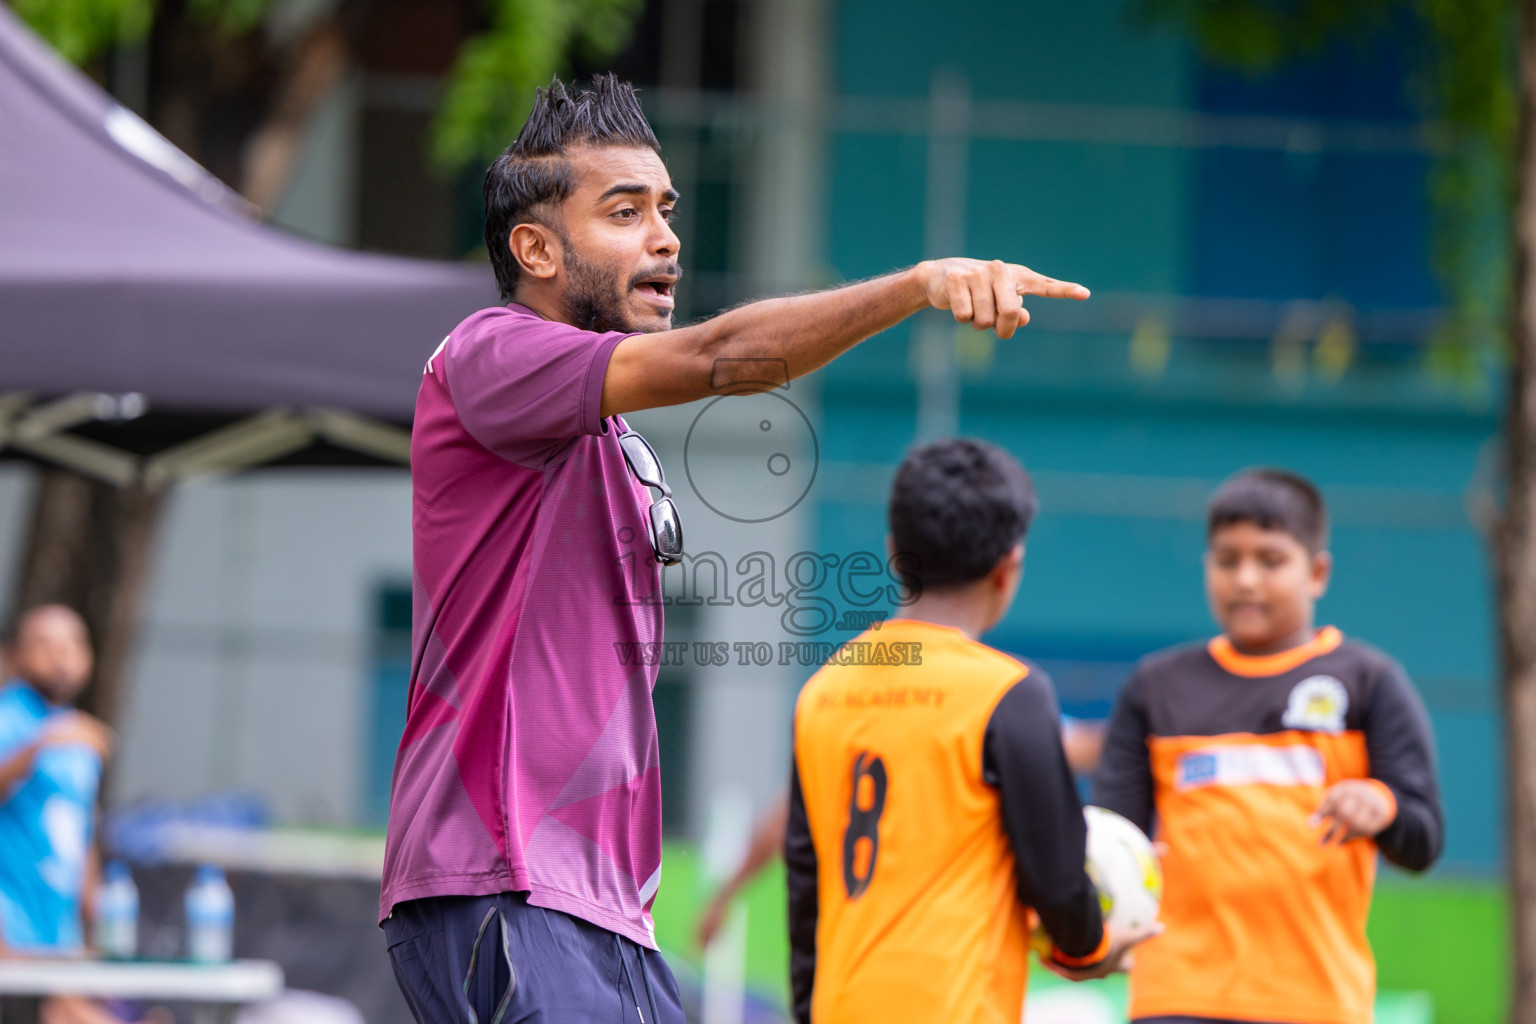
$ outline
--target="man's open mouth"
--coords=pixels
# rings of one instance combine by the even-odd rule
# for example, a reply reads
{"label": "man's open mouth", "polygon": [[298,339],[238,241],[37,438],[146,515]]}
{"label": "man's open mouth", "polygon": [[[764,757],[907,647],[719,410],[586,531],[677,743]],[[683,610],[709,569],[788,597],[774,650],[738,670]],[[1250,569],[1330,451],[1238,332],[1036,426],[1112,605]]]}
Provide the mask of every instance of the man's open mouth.
{"label": "man's open mouth", "polygon": [[669,300],[673,299],[673,290],[675,282],[671,279],[657,278],[638,282],[634,287],[645,296]]}

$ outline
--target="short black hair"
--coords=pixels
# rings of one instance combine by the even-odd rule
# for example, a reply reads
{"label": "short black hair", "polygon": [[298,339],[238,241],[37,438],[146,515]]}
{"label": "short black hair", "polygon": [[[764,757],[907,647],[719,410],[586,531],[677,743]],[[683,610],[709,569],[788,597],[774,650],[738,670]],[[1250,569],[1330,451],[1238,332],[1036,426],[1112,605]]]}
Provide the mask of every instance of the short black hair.
{"label": "short black hair", "polygon": [[[543,208],[563,202],[575,187],[567,155],[569,148],[586,144],[643,146],[660,153],[659,144],[641,109],[634,87],[609,73],[593,76],[589,87],[579,91],[554,78],[548,87],[537,90],[534,105],[517,138],[489,167],[484,178],[485,240],[503,302],[511,302],[518,275],[518,265],[508,246],[509,233],[517,224],[533,221],[549,224],[539,216]],[[558,222],[549,225],[559,230]]]}
{"label": "short black hair", "polygon": [[1254,468],[1240,472],[1224,482],[1210,498],[1207,510],[1207,539],[1223,527],[1243,522],[1251,523],[1265,530],[1280,530],[1289,534],[1314,554],[1327,549],[1329,528],[1326,507],[1318,489],[1304,477],[1285,470],[1270,468]]}
{"label": "short black hair", "polygon": [[890,498],[889,523],[895,557],[894,566],[904,585],[914,593],[960,586],[984,578],[1010,549],[1024,539],[1038,506],[1032,481],[1022,465],[1002,448],[969,437],[937,440],[911,449],[897,471]]}

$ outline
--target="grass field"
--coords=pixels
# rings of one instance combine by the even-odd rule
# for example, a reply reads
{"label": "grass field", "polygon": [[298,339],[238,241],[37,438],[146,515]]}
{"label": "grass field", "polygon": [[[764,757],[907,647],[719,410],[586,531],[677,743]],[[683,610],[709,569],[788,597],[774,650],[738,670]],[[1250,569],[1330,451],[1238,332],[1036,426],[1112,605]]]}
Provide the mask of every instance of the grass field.
{"label": "grass field", "polygon": [[[1431,1000],[1434,1024],[1498,1024],[1503,1021],[1508,964],[1505,897],[1501,885],[1485,882],[1429,880],[1417,881],[1388,877],[1378,886],[1369,928],[1378,961],[1378,988],[1385,993],[1425,992]],[[748,925],[746,981],[752,989],[782,1005],[786,1002],[788,947],[785,925],[785,891],[782,865],[776,864],[747,889]],[[693,924],[708,892],[701,879],[696,851],[690,844],[668,843],[664,855],[663,882],[654,910],[658,941],[668,953],[698,963],[700,954],[693,941]],[[1422,1001],[1398,999],[1403,1015],[1383,1012],[1380,1019],[1423,1019],[1415,1011]]]}
{"label": "grass field", "polygon": [[1502,885],[1488,882],[1389,879],[1378,885],[1368,931],[1378,960],[1378,987],[1384,989],[1427,991],[1433,999],[1436,1024],[1493,1024],[1504,1020],[1509,962],[1508,930],[1505,894]]}

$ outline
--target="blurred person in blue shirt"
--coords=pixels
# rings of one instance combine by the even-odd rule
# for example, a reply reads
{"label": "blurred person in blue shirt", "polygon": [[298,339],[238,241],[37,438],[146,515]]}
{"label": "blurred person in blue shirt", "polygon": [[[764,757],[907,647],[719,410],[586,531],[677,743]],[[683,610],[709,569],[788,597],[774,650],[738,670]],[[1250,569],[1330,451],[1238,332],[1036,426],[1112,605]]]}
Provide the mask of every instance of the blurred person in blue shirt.
{"label": "blurred person in blue shirt", "polygon": [[74,610],[51,603],[30,609],[20,616],[4,647],[5,682],[0,687],[0,948],[23,954],[69,954],[83,950],[83,921],[95,864],[92,847],[97,793],[104,761],[112,749],[112,733],[104,723],[72,707],[91,675],[94,665],[86,624]]}

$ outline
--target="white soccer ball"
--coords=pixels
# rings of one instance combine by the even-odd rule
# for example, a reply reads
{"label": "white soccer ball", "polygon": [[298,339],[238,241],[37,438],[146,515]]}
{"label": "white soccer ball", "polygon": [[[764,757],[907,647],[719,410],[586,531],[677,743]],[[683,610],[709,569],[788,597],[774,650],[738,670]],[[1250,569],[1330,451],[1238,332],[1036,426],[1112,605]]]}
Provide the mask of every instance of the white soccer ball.
{"label": "white soccer ball", "polygon": [[1084,810],[1087,827],[1087,871],[1097,889],[1104,919],[1113,932],[1120,934],[1143,928],[1157,920],[1163,888],[1162,872],[1152,843],[1136,825],[1117,813],[1097,806],[1087,806]]}

